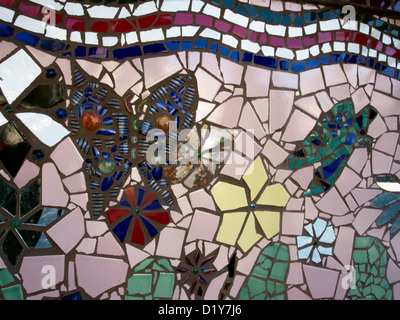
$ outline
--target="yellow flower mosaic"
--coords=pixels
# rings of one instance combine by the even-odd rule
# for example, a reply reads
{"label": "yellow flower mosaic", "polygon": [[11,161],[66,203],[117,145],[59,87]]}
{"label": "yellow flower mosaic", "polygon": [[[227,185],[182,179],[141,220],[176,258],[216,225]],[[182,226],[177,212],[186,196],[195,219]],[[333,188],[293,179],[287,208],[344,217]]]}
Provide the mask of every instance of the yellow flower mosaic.
{"label": "yellow flower mosaic", "polygon": [[[246,171],[242,177],[249,189],[250,193],[250,198],[247,197],[245,188],[221,181],[216,184],[211,190],[213,196],[216,203],[223,213],[223,219],[217,234],[216,241],[233,246],[237,244],[244,253],[250,249],[264,236],[269,240],[280,232],[280,219],[281,213],[278,208],[285,207],[289,200],[290,196],[281,183],[277,183],[269,185],[264,188],[268,181],[268,176],[261,158],[257,157]],[[267,210],[258,209],[260,206],[277,207],[277,209]],[[263,231],[264,235],[257,233],[256,222],[257,221]]]}

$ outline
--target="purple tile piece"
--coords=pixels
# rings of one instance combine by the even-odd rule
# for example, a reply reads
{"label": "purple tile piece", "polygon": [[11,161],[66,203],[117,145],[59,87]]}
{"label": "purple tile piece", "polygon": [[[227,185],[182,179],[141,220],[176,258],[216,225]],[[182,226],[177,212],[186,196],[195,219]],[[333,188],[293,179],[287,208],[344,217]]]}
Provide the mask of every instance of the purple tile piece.
{"label": "purple tile piece", "polygon": [[331,32],[321,32],[319,33],[318,34],[318,41],[319,43],[323,43],[328,42],[333,40],[333,36]]}
{"label": "purple tile piece", "polygon": [[252,32],[250,38],[251,41],[256,42],[258,41],[258,37],[259,33],[255,32]]}
{"label": "purple tile piece", "polygon": [[304,265],[303,268],[307,284],[312,296],[315,299],[332,298],[334,297],[337,281],[338,283],[339,272],[323,268],[316,267],[308,265]]}
{"label": "purple tile piece", "polygon": [[357,213],[355,220],[353,222],[353,226],[356,231],[357,231],[358,235],[363,235],[379,216],[382,212],[383,211],[379,209],[363,208]]}
{"label": "purple tile piece", "polygon": [[247,29],[237,25],[235,25],[232,32],[238,36],[242,38],[246,38],[247,34]]}
{"label": "purple tile piece", "polygon": [[310,47],[316,44],[316,40],[314,36],[307,36],[309,37],[304,37],[303,40],[304,47]]}
{"label": "purple tile piece", "polygon": [[181,13],[177,12],[175,16],[175,24],[180,25],[185,25],[192,24],[193,22],[193,18],[192,14],[188,13]]}
{"label": "purple tile piece", "polygon": [[199,25],[210,27],[212,27],[212,21],[213,21],[212,17],[201,14],[197,14],[196,17],[196,23]]}
{"label": "purple tile piece", "polygon": [[311,300],[311,298],[302,291],[299,289],[295,287],[294,287],[290,289],[289,289],[287,293],[288,297],[288,300],[299,300],[297,301],[304,300]]}
{"label": "purple tile piece", "polygon": [[301,38],[288,38],[287,41],[287,47],[290,48],[303,48],[303,47],[302,43]]}
{"label": "purple tile piece", "polygon": [[[328,191],[316,205],[318,209],[327,213],[337,216],[341,216],[349,212],[349,210],[346,204],[335,187],[334,187],[329,191]],[[336,205],[331,205],[334,204]]]}
{"label": "purple tile piece", "polygon": [[216,20],[214,25],[216,29],[222,32],[223,32],[227,33],[230,29],[231,28],[231,24],[218,20]]}
{"label": "purple tile piece", "polygon": [[352,257],[354,239],[355,235],[355,231],[352,228],[348,227],[340,227],[339,230],[336,240],[334,249],[334,253],[339,260],[343,265],[349,265],[351,261]]}
{"label": "purple tile piece", "polygon": [[284,47],[285,45],[285,43],[284,38],[277,37],[273,36],[270,36],[269,40],[269,44],[272,46],[277,47]]}
{"label": "purple tile piece", "polygon": [[267,37],[266,33],[262,33],[260,36],[259,41],[260,44],[266,44],[267,42]]}

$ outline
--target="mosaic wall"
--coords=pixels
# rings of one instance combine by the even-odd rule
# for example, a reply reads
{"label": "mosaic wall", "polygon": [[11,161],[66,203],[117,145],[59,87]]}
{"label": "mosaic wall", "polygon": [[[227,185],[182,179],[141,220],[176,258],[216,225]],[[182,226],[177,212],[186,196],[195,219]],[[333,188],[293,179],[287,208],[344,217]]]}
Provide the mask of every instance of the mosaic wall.
{"label": "mosaic wall", "polygon": [[400,1],[355,1],[349,6],[267,0],[168,0],[140,1],[0,0],[0,298],[7,300],[243,300],[363,299],[386,300],[400,299],[400,145],[399,141],[400,79]]}

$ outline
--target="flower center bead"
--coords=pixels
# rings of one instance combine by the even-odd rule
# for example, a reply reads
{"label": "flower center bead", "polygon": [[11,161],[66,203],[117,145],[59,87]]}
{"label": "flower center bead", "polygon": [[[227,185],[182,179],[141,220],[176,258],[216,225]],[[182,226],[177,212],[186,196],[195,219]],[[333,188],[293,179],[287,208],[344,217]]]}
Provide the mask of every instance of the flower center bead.
{"label": "flower center bead", "polygon": [[135,214],[138,214],[140,210],[137,208],[135,208],[134,211]]}
{"label": "flower center bead", "polygon": [[196,268],[193,269],[193,274],[197,275],[199,272],[200,271]]}
{"label": "flower center bead", "polygon": [[95,113],[90,111],[88,111],[83,114],[81,119],[82,125],[84,128],[90,131],[94,131],[98,129],[99,128],[101,124],[101,120],[99,116]]}
{"label": "flower center bead", "polygon": [[19,220],[14,220],[11,222],[11,226],[14,228],[16,228],[20,227],[21,223]]}
{"label": "flower center bead", "polygon": [[251,203],[250,206],[253,210],[256,206],[254,203]]}

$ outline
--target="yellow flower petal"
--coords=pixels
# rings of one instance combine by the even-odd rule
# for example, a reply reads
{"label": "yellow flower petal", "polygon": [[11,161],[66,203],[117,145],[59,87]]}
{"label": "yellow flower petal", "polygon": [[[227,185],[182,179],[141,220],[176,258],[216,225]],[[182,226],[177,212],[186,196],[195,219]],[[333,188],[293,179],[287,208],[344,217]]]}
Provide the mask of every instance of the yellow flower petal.
{"label": "yellow flower petal", "polygon": [[264,205],[268,205],[280,207],[285,207],[289,200],[290,196],[283,186],[281,185],[283,184],[275,184],[265,188],[263,192],[257,202],[257,204]]}
{"label": "yellow flower petal", "polygon": [[280,217],[281,213],[280,212],[270,211],[257,211],[256,210],[255,215],[267,239],[270,239],[279,233],[280,229]]}
{"label": "yellow flower petal", "polygon": [[213,196],[215,201],[220,209],[223,211],[227,211],[234,210],[240,208],[247,207],[247,199],[246,194],[244,188],[227,183],[223,182],[219,182],[212,188],[211,192]]}
{"label": "yellow flower petal", "polygon": [[238,241],[238,244],[244,253],[245,253],[258,241],[262,238],[262,236],[256,232],[255,220],[254,215],[251,211],[250,213],[247,220],[247,221]]}
{"label": "yellow flower petal", "polygon": [[257,195],[268,179],[268,177],[261,159],[260,157],[257,157],[249,167],[244,174],[243,177],[249,188],[251,193],[251,200],[253,201]]}
{"label": "yellow flower petal", "polygon": [[235,245],[240,232],[244,223],[247,213],[248,212],[235,212],[231,213],[225,213],[223,216],[222,222],[219,229],[216,239],[219,242],[224,243],[230,245]]}

